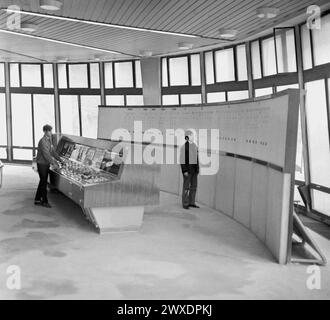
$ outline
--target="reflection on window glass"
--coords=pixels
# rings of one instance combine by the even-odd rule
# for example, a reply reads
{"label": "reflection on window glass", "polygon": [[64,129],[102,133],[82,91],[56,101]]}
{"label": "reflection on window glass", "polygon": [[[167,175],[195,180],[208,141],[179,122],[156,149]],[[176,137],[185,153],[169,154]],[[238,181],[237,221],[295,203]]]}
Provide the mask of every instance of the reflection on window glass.
{"label": "reflection on window glass", "polygon": [[17,64],[10,64],[10,83],[11,87],[18,87],[20,86],[19,69],[19,65]]}
{"label": "reflection on window glass", "polygon": [[162,104],[165,105],[179,105],[179,96],[177,95],[163,95],[162,98]]}
{"label": "reflection on window glass", "polygon": [[305,181],[304,172],[303,152],[302,130],[301,124],[301,120],[300,109],[299,111],[298,129],[297,144],[296,161],[295,176],[295,180],[304,181]]}
{"label": "reflection on window glass", "polygon": [[234,81],[235,79],[235,74],[234,57],[233,48],[229,48],[231,49],[226,49],[218,51],[215,52],[216,74],[216,81],[219,82]]}
{"label": "reflection on window glass", "polygon": [[135,60],[135,69],[136,83],[136,87],[138,88],[142,88],[142,76],[141,67],[141,63],[138,59],[136,62]]}
{"label": "reflection on window glass", "polygon": [[58,64],[58,77],[59,87],[60,89],[65,88],[63,89],[67,88],[67,73],[66,64]]}
{"label": "reflection on window glass", "polygon": [[53,127],[53,132],[56,132],[55,122],[54,101],[54,95],[43,95],[39,94],[33,96],[34,108],[34,118],[35,146],[37,146],[39,141],[43,135],[43,131],[42,129],[44,125],[48,124]]}
{"label": "reflection on window glass", "polygon": [[327,111],[325,87],[324,80],[319,80],[306,83],[306,88],[307,92],[306,97],[306,107],[307,127],[309,147],[310,170],[311,174],[311,182],[315,184],[330,187],[330,167],[329,136],[329,131],[327,119]]}
{"label": "reflection on window glass", "polygon": [[61,95],[60,98],[60,102],[61,124],[61,132],[64,134],[69,134],[79,136],[80,134],[79,113],[78,100],[78,96],[72,95]]}
{"label": "reflection on window glass", "polygon": [[104,66],[105,85],[105,88],[113,88],[113,67],[112,63],[105,63]]}
{"label": "reflection on window glass", "polygon": [[205,66],[206,80],[206,84],[213,84],[215,83],[214,74],[214,65],[213,56],[213,52],[206,52],[205,55]]}
{"label": "reflection on window glass", "polygon": [[5,95],[4,93],[0,93],[0,145],[6,146],[7,144],[7,140],[6,123],[6,104]]}
{"label": "reflection on window glass", "polygon": [[290,29],[276,29],[276,51],[278,67],[278,73],[297,72],[296,55],[294,29],[292,28]]}
{"label": "reflection on window glass", "polygon": [[53,66],[50,64],[45,64],[43,65],[44,71],[44,87],[47,88],[53,88],[54,86],[53,70]]}
{"label": "reflection on window glass", "polygon": [[124,106],[125,104],[125,97],[122,95],[110,95],[106,96],[106,104],[110,106]]}
{"label": "reflection on window glass", "polygon": [[302,48],[303,62],[303,66],[304,70],[311,69],[312,67],[312,53],[311,48],[310,31],[307,27],[307,24],[304,24],[301,28],[301,34]]}
{"label": "reflection on window glass", "polygon": [[69,87],[72,88],[88,88],[88,79],[87,64],[70,64],[69,67]]}
{"label": "reflection on window glass", "polygon": [[266,39],[262,40],[262,50],[263,72],[264,76],[268,76],[276,74],[276,65],[275,46],[275,42],[273,37],[271,37]]}
{"label": "reflection on window glass", "polygon": [[246,50],[246,46],[244,45],[240,45],[236,47],[237,63],[238,80],[241,81],[245,81],[248,79],[247,70]]}
{"label": "reflection on window glass", "polygon": [[181,57],[177,58],[170,58],[169,60],[170,80],[170,85],[172,86],[189,85],[188,66],[188,58],[186,57]]}
{"label": "reflection on window glass", "polygon": [[268,87],[268,88],[255,89],[255,97],[258,97],[265,96],[273,94],[273,89],[272,87]]}
{"label": "reflection on window glass", "polygon": [[201,78],[200,59],[200,55],[198,54],[193,54],[195,55],[191,55],[190,59],[191,63],[191,85],[197,85],[197,86],[201,85]]}
{"label": "reflection on window glass", "polygon": [[181,103],[182,105],[193,104],[201,104],[201,94],[181,94]]}
{"label": "reflection on window glass", "polygon": [[318,29],[313,29],[313,37],[314,59],[315,65],[319,65],[323,64],[328,63],[330,62],[330,53],[329,55],[330,49],[330,14],[327,15],[321,18],[321,27],[318,31]]}
{"label": "reflection on window glass", "polygon": [[277,92],[279,92],[289,89],[299,89],[299,85],[297,84],[293,84],[291,85],[278,86],[277,88]]}
{"label": "reflection on window glass", "polygon": [[32,128],[32,117],[31,98],[31,94],[11,94],[12,116],[13,140],[13,146],[26,147],[33,147]]}
{"label": "reflection on window glass", "polygon": [[330,217],[330,194],[326,193],[316,190],[312,190],[312,199],[313,209]]}
{"label": "reflection on window glass", "polygon": [[127,105],[128,106],[139,106],[144,105],[143,95],[127,95],[126,97],[127,103],[126,101]]}
{"label": "reflection on window glass", "polygon": [[168,72],[167,68],[168,68],[167,64],[167,60],[166,58],[162,58],[162,86],[164,87],[168,87]]}
{"label": "reflection on window glass", "polygon": [[7,160],[7,152],[6,148],[0,148],[0,159],[3,160]]}
{"label": "reflection on window glass", "polygon": [[249,97],[249,92],[246,90],[242,90],[244,91],[236,91],[228,92],[228,101],[232,101],[248,99]]}
{"label": "reflection on window glass", "polygon": [[13,156],[14,160],[32,161],[33,157],[33,155],[32,150],[20,149],[13,149]]}
{"label": "reflection on window glass", "polygon": [[101,102],[101,98],[98,96],[81,96],[81,110],[82,132],[82,136],[85,137],[90,138],[97,139],[98,119],[98,106],[99,106]]}
{"label": "reflection on window glass", "polygon": [[0,87],[5,87],[5,73],[4,64],[2,63],[0,63]]}
{"label": "reflection on window glass", "polygon": [[133,87],[133,71],[132,62],[119,62],[114,64],[115,68],[115,84],[116,88],[128,88]]}
{"label": "reflection on window glass", "polygon": [[261,63],[260,48],[259,41],[253,41],[251,45],[252,64],[253,78],[254,79],[259,79],[262,77],[261,68]]}
{"label": "reflection on window glass", "polygon": [[41,87],[41,67],[40,65],[28,64],[22,64],[21,67],[22,86],[25,87]]}
{"label": "reflection on window glass", "polygon": [[226,102],[226,93],[224,92],[212,92],[207,94],[207,103]]}
{"label": "reflection on window glass", "polygon": [[100,88],[100,77],[99,64],[97,63],[91,63],[90,66],[90,75],[91,87],[92,89],[96,89]]}

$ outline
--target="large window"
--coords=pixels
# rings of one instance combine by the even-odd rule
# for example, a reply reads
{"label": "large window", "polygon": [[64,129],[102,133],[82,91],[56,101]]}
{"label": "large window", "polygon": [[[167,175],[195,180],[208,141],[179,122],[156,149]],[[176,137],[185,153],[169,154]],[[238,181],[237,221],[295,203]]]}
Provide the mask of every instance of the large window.
{"label": "large window", "polygon": [[2,63],[0,63],[0,87],[5,87],[5,75],[4,64]]}
{"label": "large window", "polygon": [[61,129],[62,133],[67,134],[76,135],[80,136],[80,124],[79,109],[79,105],[78,100],[79,96],[73,95],[61,95],[60,98],[60,102],[61,124]]}
{"label": "large window", "polygon": [[205,66],[206,80],[206,84],[212,84],[215,82],[214,73],[214,65],[213,52],[206,52],[205,55]]}
{"label": "large window", "polygon": [[169,60],[170,83],[171,86],[180,86],[185,85],[185,86],[189,85],[189,75],[188,58],[186,55],[185,57],[171,58]]}
{"label": "large window", "polygon": [[321,18],[321,28],[319,29],[313,29],[312,33],[314,53],[314,61],[315,65],[321,65],[330,62],[330,14]]}
{"label": "large window", "polygon": [[251,43],[252,66],[253,78],[254,79],[260,79],[262,76],[261,67],[261,63],[260,46],[259,41],[255,41]]}
{"label": "large window", "polygon": [[81,96],[81,114],[82,132],[82,136],[84,137],[96,139],[97,138],[98,116],[98,106],[100,105],[101,101],[100,97],[98,96]]}
{"label": "large window", "polygon": [[69,67],[69,87],[72,88],[88,88],[88,71],[87,69],[88,65],[86,64],[70,64]]}
{"label": "large window", "polygon": [[37,64],[22,64],[20,65],[21,69],[21,85],[24,87],[40,87],[42,86],[41,73],[41,65]]}
{"label": "large window", "polygon": [[7,154],[6,150],[7,142],[6,120],[6,106],[5,95],[4,93],[0,93],[0,159],[7,159]]}
{"label": "large window", "polygon": [[247,65],[246,48],[245,43],[244,45],[240,45],[236,47],[236,60],[237,70],[238,80],[240,81],[244,81],[248,80]]}
{"label": "large window", "polygon": [[229,48],[231,49],[220,50],[215,52],[216,72],[216,81],[218,82],[222,82],[235,81],[235,70],[234,57],[234,53],[233,48]]}
{"label": "large window", "polygon": [[119,62],[114,64],[115,70],[115,84],[116,88],[128,88],[134,87],[133,72],[133,67],[132,62]]}
{"label": "large window", "polygon": [[261,41],[262,47],[262,51],[263,71],[263,75],[266,76],[275,75],[277,72],[276,61],[275,50],[275,46],[274,37],[270,37]]}

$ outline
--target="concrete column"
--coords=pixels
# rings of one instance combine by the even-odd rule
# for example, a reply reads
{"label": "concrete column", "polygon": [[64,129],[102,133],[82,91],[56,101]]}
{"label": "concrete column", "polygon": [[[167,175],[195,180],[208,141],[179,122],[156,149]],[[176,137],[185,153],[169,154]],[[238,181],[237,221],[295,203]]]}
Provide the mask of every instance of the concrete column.
{"label": "concrete column", "polygon": [[13,159],[12,144],[12,121],[11,104],[10,83],[10,66],[8,62],[6,62],[5,65],[5,86],[6,106],[6,114],[7,134],[7,154],[8,160],[10,163]]}
{"label": "concrete column", "polygon": [[142,76],[143,90],[144,104],[147,105],[155,105],[153,106],[161,105],[161,71],[160,58],[156,58],[152,57],[153,58],[146,58],[141,60],[141,68]]}

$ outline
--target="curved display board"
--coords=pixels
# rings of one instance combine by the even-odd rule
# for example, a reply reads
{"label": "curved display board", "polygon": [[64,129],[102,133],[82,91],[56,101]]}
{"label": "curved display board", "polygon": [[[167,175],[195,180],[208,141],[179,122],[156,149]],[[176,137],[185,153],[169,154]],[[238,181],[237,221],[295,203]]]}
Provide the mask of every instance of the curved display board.
{"label": "curved display board", "polygon": [[[213,175],[203,175],[199,176],[198,198],[199,202],[224,213],[250,229],[269,249],[279,263],[286,263],[290,257],[291,249],[293,194],[300,91],[291,89],[266,98],[230,103],[215,104],[202,106],[130,108],[101,106],[99,112],[98,139],[110,139],[114,130],[119,129],[126,129],[130,134],[132,140],[143,139],[135,133],[134,121],[141,121],[144,131],[153,128],[158,129],[165,137],[167,130],[184,129],[219,129],[219,136],[216,142],[205,144],[208,148],[199,151],[201,155],[207,152],[216,153],[220,164],[219,170]],[[179,165],[163,164],[161,172],[161,190],[180,195],[182,185],[181,171]],[[165,150],[178,149],[164,139],[163,144]],[[204,141],[198,140],[199,146],[204,145]]]}

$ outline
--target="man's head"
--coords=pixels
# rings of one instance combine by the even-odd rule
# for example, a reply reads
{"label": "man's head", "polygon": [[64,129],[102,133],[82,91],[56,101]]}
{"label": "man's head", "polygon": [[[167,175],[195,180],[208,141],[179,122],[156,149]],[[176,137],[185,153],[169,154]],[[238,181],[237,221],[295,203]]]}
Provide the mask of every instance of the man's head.
{"label": "man's head", "polygon": [[193,139],[193,132],[190,130],[186,130],[185,133],[185,140],[188,141],[192,141]]}
{"label": "man's head", "polygon": [[52,130],[53,130],[52,126],[48,125],[46,125],[43,127],[43,131],[44,133],[47,137],[51,137],[52,135]]}

